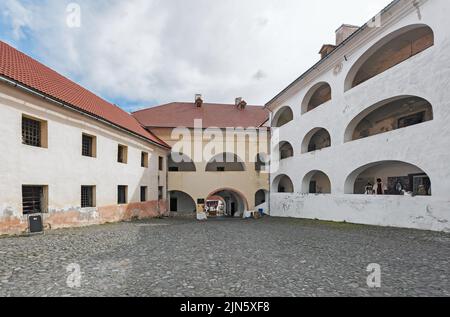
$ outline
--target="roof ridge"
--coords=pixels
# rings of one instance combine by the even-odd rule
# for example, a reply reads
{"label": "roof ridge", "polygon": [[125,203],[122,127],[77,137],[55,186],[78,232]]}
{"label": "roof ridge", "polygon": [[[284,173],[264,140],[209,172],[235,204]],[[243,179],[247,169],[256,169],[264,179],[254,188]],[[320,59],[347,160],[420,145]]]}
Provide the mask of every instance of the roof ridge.
{"label": "roof ridge", "polygon": [[[25,89],[30,92],[38,93],[49,97],[54,101],[78,110],[85,114],[100,118],[105,122],[140,137],[164,147],[169,147],[166,143],[158,138],[152,133],[148,131],[128,112],[111,102],[93,92],[27,54],[17,49],[5,41],[0,40],[0,49],[5,55],[0,60],[0,74],[5,80],[13,82],[21,88]],[[26,72],[26,76],[22,75]]]}

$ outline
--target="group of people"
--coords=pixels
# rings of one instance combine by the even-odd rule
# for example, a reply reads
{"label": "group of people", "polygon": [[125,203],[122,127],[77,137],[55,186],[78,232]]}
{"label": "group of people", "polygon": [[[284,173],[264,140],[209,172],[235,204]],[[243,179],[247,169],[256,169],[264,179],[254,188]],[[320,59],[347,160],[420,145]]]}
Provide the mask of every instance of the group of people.
{"label": "group of people", "polygon": [[375,186],[370,183],[368,183],[365,189],[365,194],[368,195],[384,195],[387,190],[382,181],[382,179],[378,178],[376,183]]}

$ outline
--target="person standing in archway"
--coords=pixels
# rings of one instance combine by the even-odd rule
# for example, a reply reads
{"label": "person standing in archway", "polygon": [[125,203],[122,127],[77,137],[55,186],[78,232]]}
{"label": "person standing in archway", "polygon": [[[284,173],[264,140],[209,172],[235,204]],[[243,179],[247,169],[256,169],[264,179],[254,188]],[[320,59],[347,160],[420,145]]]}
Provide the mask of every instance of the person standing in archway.
{"label": "person standing in archway", "polygon": [[377,183],[375,187],[375,194],[378,195],[384,195],[385,193],[384,186],[381,179],[379,177],[377,180]]}

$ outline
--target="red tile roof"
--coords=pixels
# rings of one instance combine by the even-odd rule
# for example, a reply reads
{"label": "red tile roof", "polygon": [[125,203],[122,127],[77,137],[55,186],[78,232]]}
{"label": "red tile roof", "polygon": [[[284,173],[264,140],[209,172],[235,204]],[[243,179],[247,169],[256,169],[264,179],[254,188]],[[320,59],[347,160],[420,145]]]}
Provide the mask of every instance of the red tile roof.
{"label": "red tile roof", "polygon": [[238,109],[234,104],[216,104],[204,103],[201,108],[197,107],[194,103],[171,103],[168,104],[135,112],[131,114],[144,126],[148,128],[154,128],[159,127],[170,128],[181,127],[194,128],[194,119],[203,119],[203,128],[215,127],[216,128],[223,128],[240,127],[244,128],[255,127],[259,127],[269,119],[269,111],[261,106],[248,106],[242,110]]}
{"label": "red tile roof", "polygon": [[134,117],[120,108],[108,102],[84,88],[49,68],[0,40],[0,75],[20,84],[79,110],[107,121],[112,124],[144,138],[152,142],[165,147],[169,147],[168,145],[153,134],[144,129],[137,121]]}

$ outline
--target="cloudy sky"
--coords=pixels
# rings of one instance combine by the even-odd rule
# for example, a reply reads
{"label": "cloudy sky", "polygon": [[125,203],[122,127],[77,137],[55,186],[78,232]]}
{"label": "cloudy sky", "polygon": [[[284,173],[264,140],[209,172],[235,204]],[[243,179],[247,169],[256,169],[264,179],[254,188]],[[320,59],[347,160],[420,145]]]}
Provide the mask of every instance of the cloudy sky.
{"label": "cloudy sky", "polygon": [[129,111],[173,101],[192,101],[195,93],[202,93],[207,102],[232,103],[237,96],[242,96],[251,104],[264,104],[318,60],[318,52],[322,44],[334,42],[334,31],[343,23],[362,25],[388,4],[390,0],[153,0],[75,0],[81,10],[81,25],[77,28],[76,10],[67,5],[75,1],[55,0],[0,0],[0,39],[21,50],[103,97]]}

